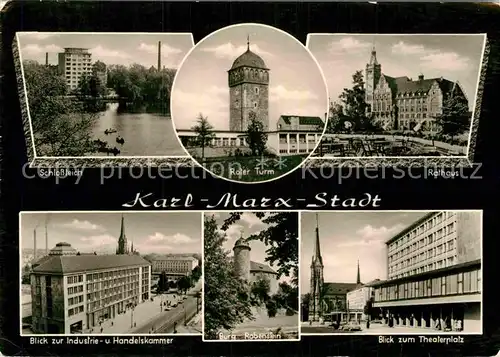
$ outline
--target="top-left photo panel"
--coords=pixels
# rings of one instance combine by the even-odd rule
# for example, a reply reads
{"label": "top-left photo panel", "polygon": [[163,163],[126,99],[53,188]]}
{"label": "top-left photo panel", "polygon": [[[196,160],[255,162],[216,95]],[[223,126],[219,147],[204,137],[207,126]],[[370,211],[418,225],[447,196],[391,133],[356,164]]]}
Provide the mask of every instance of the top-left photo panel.
{"label": "top-left photo panel", "polygon": [[28,159],[31,166],[69,161],[95,166],[110,162],[152,164],[149,160],[173,162],[187,157],[177,138],[170,116],[170,102],[171,88],[179,65],[194,43],[191,33],[86,33],[18,32],[13,49],[18,79],[18,84]]}

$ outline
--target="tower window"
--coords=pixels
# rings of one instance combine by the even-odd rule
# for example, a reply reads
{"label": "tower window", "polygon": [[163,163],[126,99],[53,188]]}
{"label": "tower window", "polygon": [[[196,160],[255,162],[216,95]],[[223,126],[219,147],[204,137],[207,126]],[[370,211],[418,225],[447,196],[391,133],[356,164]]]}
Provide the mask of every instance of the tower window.
{"label": "tower window", "polygon": [[259,94],[259,88],[257,87],[254,89],[255,93],[255,94]]}
{"label": "tower window", "polygon": [[256,108],[257,108],[257,102],[253,102],[253,107]]}

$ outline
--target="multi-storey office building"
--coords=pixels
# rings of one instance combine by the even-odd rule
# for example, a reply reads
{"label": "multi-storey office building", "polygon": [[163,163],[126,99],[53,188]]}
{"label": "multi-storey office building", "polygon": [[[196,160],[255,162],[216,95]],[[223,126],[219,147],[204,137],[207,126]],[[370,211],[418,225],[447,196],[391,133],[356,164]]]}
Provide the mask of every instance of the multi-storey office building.
{"label": "multi-storey office building", "polygon": [[455,329],[457,320],[464,332],[481,333],[481,261],[482,213],[477,211],[431,212],[386,242],[388,262],[388,280],[371,285],[375,288],[375,297],[374,308],[380,308],[381,316],[385,318],[393,316],[398,325],[432,328]]}
{"label": "multi-storey office building", "polygon": [[192,272],[195,267],[199,265],[198,259],[192,256],[177,256],[173,255],[171,256],[156,256],[152,263],[152,269],[155,274],[165,273],[170,278],[175,278],[188,275]]}
{"label": "multi-storey office building", "polygon": [[67,87],[71,90],[76,89],[82,76],[92,74],[92,56],[88,49],[80,48],[65,48],[63,52],[58,54],[58,64],[59,72],[65,76]]}
{"label": "multi-storey office building", "polygon": [[34,333],[63,334],[83,332],[99,325],[99,321],[113,318],[118,314],[150,298],[151,274],[151,267],[149,262],[137,255],[55,255],[50,254],[34,268],[31,277],[32,303],[32,329]]}

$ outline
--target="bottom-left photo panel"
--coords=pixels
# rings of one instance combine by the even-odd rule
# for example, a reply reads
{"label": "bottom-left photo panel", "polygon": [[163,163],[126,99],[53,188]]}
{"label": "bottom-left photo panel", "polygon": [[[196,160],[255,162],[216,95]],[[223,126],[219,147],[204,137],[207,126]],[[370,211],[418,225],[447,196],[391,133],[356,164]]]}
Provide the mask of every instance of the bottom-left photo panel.
{"label": "bottom-left photo panel", "polygon": [[161,334],[198,335],[202,333],[201,309],[202,297],[202,212],[130,212],[69,211],[65,212],[21,212],[19,218],[20,284],[20,301],[21,335],[128,335]]}

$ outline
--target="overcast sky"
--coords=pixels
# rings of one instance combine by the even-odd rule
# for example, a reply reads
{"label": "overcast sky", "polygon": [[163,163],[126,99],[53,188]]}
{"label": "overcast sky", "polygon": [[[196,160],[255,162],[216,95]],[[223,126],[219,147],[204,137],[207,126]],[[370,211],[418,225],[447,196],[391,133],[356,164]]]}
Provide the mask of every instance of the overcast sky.
{"label": "overcast sky", "polygon": [[280,115],[303,115],[324,117],[327,107],[327,99],[326,86],[322,75],[313,57],[296,39],[276,29],[261,25],[251,24],[223,29],[212,34],[198,43],[191,53],[186,58],[179,71],[173,86],[172,101],[172,117],[177,129],[189,129],[195,124],[197,116],[201,112],[217,130],[229,130],[229,104],[228,71],[235,59],[247,50],[247,36],[250,36],[250,49],[260,56],[270,70],[270,91],[269,118],[270,128],[275,127]]}
{"label": "overcast sky", "polygon": [[18,33],[22,60],[35,60],[41,63],[45,63],[45,55],[49,52],[49,64],[58,64],[58,53],[63,52],[65,47],[88,48],[91,53],[93,62],[99,60],[109,65],[130,65],[135,63],[140,64],[148,68],[152,66],[157,67],[158,41],[162,41],[162,66],[169,68],[177,68],[184,57],[194,44],[191,34],[169,34],[161,33],[151,34],[143,33],[139,34],[79,33],[64,33],[22,32]]}
{"label": "overcast sky", "polygon": [[[242,215],[240,220],[230,226],[226,232],[225,231],[227,239],[224,244],[224,249],[230,252],[230,256],[233,256],[233,251],[234,243],[242,236],[246,238],[253,234],[256,234],[268,227],[268,225],[262,223],[261,219],[257,217],[251,212],[244,212]],[[251,249],[250,256],[252,261],[265,264],[277,271],[278,268],[276,264],[272,265],[265,261],[267,246],[263,243],[259,241],[252,241],[249,242]],[[220,228],[225,220],[230,216],[230,213],[220,212],[206,212],[205,215],[209,217],[213,215],[215,217],[218,227]],[[289,281],[290,279],[286,277],[282,277],[279,281]]]}
{"label": "overcast sky", "polygon": [[469,100],[469,106],[472,111],[474,105],[484,47],[485,35],[389,35],[317,34],[309,35],[307,45],[322,67],[328,84],[331,101],[337,101],[344,88],[352,88],[352,76],[356,70],[363,70],[364,76],[366,64],[370,61],[372,46],[376,48],[378,61],[382,68],[382,73],[392,77],[407,76],[416,80],[421,73],[426,78],[436,78],[443,77],[452,81],[459,81]]}
{"label": "overcast sky", "polygon": [[[318,212],[319,224],[320,247],[324,266],[324,282],[356,283],[357,271],[357,261],[360,261],[361,282],[366,283],[375,279],[387,279],[387,257],[385,251],[385,242],[408,226],[429,212],[402,212]],[[301,292],[305,293],[310,291],[310,266],[314,250],[316,222],[316,213],[304,212],[301,216],[301,249],[300,254]]]}
{"label": "overcast sky", "polygon": [[[45,223],[47,219],[48,242],[49,250],[59,242],[67,242],[78,251],[91,253],[95,251],[103,253],[115,253],[121,225],[121,213],[66,213],[22,213],[21,218],[21,247],[26,248],[34,248],[33,231],[37,226],[37,249],[45,249]],[[136,213],[124,212],[125,232],[129,245],[133,242],[134,248],[142,255],[150,253],[201,253],[201,213],[184,212],[180,213],[172,212],[142,212]]]}

